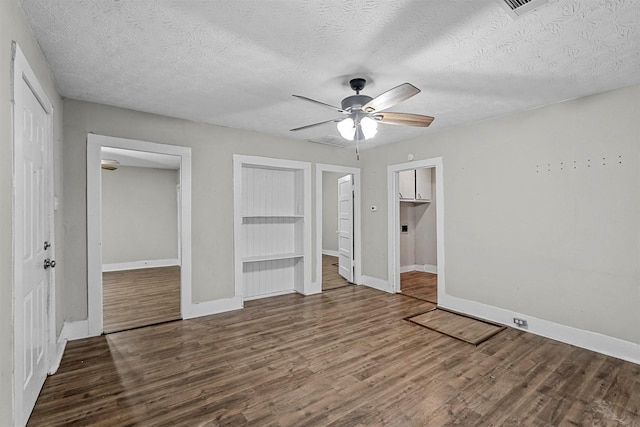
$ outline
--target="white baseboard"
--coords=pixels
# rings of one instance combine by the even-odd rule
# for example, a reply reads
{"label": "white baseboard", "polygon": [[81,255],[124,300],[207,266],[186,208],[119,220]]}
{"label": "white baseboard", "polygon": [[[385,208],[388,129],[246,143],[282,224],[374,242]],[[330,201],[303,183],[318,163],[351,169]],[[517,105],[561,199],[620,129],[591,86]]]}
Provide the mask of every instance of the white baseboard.
{"label": "white baseboard", "polygon": [[147,268],[162,267],[175,266],[180,265],[180,261],[177,259],[162,259],[158,260],[145,260],[129,262],[118,263],[104,264],[102,266],[102,271],[107,272],[129,270],[142,269]]}
{"label": "white baseboard", "polygon": [[379,290],[390,293],[394,293],[389,284],[388,281],[369,276],[363,275],[362,278],[362,285],[363,285]]}
{"label": "white baseboard", "polygon": [[435,265],[424,264],[422,267],[423,267],[423,271],[428,273],[437,274],[438,272],[437,266]]}
{"label": "white baseboard", "polygon": [[322,252],[323,255],[327,255],[335,257],[339,257],[339,252],[337,251],[327,249],[323,249]]}
{"label": "white baseboard", "polygon": [[433,265],[425,264],[413,264],[415,265],[402,266],[400,269],[400,273],[404,273],[414,271],[426,272],[434,274],[437,274],[437,266]]}
{"label": "white baseboard", "polygon": [[58,338],[55,348],[55,355],[53,360],[51,360],[49,374],[54,374],[58,369],[60,365],[66,345],[67,341],[81,339],[89,337],[88,324],[88,320],[80,320],[82,321],[65,322]]}
{"label": "white baseboard", "polygon": [[306,291],[299,293],[306,296],[322,293],[322,286],[321,282],[313,282],[309,287],[304,290]]}
{"label": "white baseboard", "polygon": [[234,297],[216,300],[190,304],[186,307],[183,307],[182,312],[183,319],[188,319],[205,316],[241,309],[243,308],[243,298],[235,295]]}
{"label": "white baseboard", "polygon": [[282,291],[277,291],[259,295],[247,297],[244,297],[244,301],[248,301],[277,296],[295,293],[297,292],[294,290],[284,290]]}
{"label": "white baseboard", "polygon": [[446,295],[438,295],[438,306],[513,327],[513,318],[517,317],[527,321],[528,326],[525,331],[576,346],[635,363],[640,365],[640,344],[627,341],[594,332],[584,330],[511,311],[465,299],[451,296]]}

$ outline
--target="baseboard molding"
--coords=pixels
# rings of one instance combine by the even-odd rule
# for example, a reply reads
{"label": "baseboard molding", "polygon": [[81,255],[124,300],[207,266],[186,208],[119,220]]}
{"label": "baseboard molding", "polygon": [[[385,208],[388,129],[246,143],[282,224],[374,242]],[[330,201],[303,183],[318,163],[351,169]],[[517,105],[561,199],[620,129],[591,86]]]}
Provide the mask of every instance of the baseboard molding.
{"label": "baseboard molding", "polygon": [[426,264],[422,266],[423,268],[422,272],[423,271],[428,273],[437,274],[438,274],[438,270],[436,265],[432,265]]}
{"label": "baseboard molding", "polygon": [[337,251],[325,249],[323,249],[322,252],[323,255],[327,255],[335,257],[339,257],[339,252]]}
{"label": "baseboard molding", "polygon": [[512,327],[514,327],[513,318],[517,317],[527,321],[528,326],[525,331],[548,338],[624,360],[635,363],[640,365],[640,344],[634,343],[594,332],[584,330],[515,312],[465,299],[446,295],[438,295],[438,306]]}
{"label": "baseboard molding", "polygon": [[66,346],[67,341],[81,339],[89,337],[88,320],[80,320],[82,321],[65,322],[58,338],[55,348],[55,354],[54,359],[50,362],[49,374],[54,374],[59,368]]}
{"label": "baseboard molding", "polygon": [[175,266],[180,265],[180,261],[177,259],[161,259],[159,260],[145,260],[119,263],[103,264],[102,269],[103,272],[108,272],[128,270],[142,269],[147,268],[162,267]]}
{"label": "baseboard molding", "polygon": [[216,300],[197,303],[192,303],[182,309],[183,320],[200,317],[236,310],[243,308],[243,299],[239,296],[234,296],[234,297]]}
{"label": "baseboard molding", "polygon": [[402,266],[400,269],[400,273],[412,272],[413,271],[425,272],[435,274],[437,274],[437,266],[433,265],[425,264],[413,264],[415,265]]}
{"label": "baseboard molding", "polygon": [[322,293],[322,284],[318,282],[314,282],[308,287],[306,287],[304,292],[299,292],[301,295],[308,296],[317,294]]}
{"label": "baseboard molding", "polygon": [[284,290],[282,291],[278,291],[272,292],[265,294],[247,297],[244,297],[244,301],[248,301],[277,296],[295,293],[297,292],[294,290]]}
{"label": "baseboard molding", "polygon": [[388,281],[369,276],[363,275],[362,278],[362,285],[363,285],[379,290],[389,293],[394,293],[389,284]]}

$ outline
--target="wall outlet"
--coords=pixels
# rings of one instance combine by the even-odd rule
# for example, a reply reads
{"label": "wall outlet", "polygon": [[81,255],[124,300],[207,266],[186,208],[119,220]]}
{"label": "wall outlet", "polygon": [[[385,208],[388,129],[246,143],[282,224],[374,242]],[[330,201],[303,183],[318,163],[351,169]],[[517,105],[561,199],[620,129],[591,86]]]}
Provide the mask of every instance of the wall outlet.
{"label": "wall outlet", "polygon": [[515,324],[519,327],[523,328],[527,328],[527,321],[523,319],[517,318],[514,317],[513,320],[514,324]]}

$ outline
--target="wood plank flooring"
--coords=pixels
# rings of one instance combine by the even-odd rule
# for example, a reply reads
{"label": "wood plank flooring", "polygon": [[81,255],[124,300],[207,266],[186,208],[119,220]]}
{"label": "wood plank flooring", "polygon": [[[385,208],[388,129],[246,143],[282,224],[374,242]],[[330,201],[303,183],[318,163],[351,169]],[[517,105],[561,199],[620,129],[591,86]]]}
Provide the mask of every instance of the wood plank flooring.
{"label": "wood plank flooring", "polygon": [[437,274],[428,273],[426,272],[413,271],[411,272],[401,273],[401,293],[404,295],[410,296],[437,304]]}
{"label": "wood plank flooring", "polygon": [[108,272],[103,272],[103,331],[107,333],[156,324],[181,318],[180,299],[180,266],[175,266],[153,268]]}
{"label": "wood plank flooring", "polygon": [[48,377],[28,425],[33,426],[220,426],[224,425],[283,426],[442,426],[446,425],[485,426],[640,425],[640,366],[510,328],[476,347],[408,322],[402,318],[428,310],[433,304],[360,286],[350,286],[311,296],[292,294],[247,302],[244,310],[189,320],[172,322],[68,343],[58,374]]}
{"label": "wood plank flooring", "polygon": [[349,285],[351,284],[339,274],[339,269],[337,265],[338,261],[338,257],[322,254],[322,289],[323,291],[337,288]]}

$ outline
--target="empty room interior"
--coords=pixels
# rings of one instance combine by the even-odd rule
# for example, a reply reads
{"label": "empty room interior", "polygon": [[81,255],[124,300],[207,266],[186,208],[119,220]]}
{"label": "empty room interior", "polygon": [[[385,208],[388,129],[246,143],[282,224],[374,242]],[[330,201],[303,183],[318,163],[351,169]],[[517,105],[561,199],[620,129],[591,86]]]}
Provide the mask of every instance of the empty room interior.
{"label": "empty room interior", "polygon": [[0,408],[0,426],[254,425],[259,426],[640,425],[640,2],[629,0],[334,0],[152,1],[122,0],[1,0],[0,11]]}

